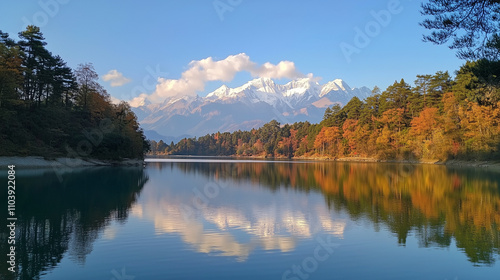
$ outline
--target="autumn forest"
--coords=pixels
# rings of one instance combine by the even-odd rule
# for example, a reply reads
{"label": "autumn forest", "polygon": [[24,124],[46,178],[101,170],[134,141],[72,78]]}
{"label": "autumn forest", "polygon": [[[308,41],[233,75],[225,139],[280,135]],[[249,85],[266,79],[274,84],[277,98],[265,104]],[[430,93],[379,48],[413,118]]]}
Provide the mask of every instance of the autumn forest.
{"label": "autumn forest", "polygon": [[91,63],[82,63],[75,69],[70,68],[60,56],[52,54],[46,47],[45,39],[39,27],[31,25],[19,34],[20,41],[16,41],[7,34],[0,31],[0,124],[0,156],[42,156],[46,158],[65,157],[94,158],[109,160],[120,160],[126,158],[143,158],[144,153],[148,148],[144,135],[128,103],[113,104],[109,95],[98,81],[99,77]]}
{"label": "autumn forest", "polygon": [[498,77],[500,73],[500,63],[482,59],[472,62],[468,62],[457,71],[454,79],[446,72],[438,72],[432,75],[418,75],[412,86],[404,80],[397,81],[383,91],[374,87],[372,96],[363,101],[354,96],[343,108],[337,104],[326,109],[322,121],[318,124],[303,122],[283,125],[274,120],[257,129],[212,134],[197,138],[186,138],[176,144],[152,141],[152,154],[228,156],[249,156],[287,158],[361,158],[407,160],[432,160],[445,161],[451,159],[474,160],[491,160],[500,158],[500,92]]}

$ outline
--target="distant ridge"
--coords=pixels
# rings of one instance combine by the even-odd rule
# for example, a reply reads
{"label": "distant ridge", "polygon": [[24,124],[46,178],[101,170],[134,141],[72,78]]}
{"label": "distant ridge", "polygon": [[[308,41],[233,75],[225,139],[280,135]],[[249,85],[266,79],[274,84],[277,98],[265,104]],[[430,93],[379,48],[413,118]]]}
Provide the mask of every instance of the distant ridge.
{"label": "distant ridge", "polygon": [[293,80],[283,85],[277,84],[270,78],[257,78],[235,88],[230,88],[224,85],[204,97],[196,96],[173,97],[167,98],[162,104],[146,104],[133,108],[141,125],[145,130],[147,137],[155,140],[162,136],[166,138],[177,138],[183,136],[201,136],[219,131],[222,132],[240,130],[247,130],[258,127],[274,119],[282,123],[291,123],[299,121],[309,121],[315,123],[321,121],[326,107],[336,104],[344,105],[355,96],[362,100],[371,95],[371,91],[368,87],[352,88],[340,78],[322,85],[310,78],[304,78]]}

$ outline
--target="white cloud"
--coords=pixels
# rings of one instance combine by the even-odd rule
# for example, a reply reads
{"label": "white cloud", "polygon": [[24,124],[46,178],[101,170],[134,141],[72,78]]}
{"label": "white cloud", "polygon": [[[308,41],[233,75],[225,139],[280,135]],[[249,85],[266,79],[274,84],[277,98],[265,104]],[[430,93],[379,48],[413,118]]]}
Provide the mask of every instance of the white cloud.
{"label": "white cloud", "polygon": [[113,226],[109,226],[105,228],[103,234],[103,238],[107,240],[114,240],[116,236],[117,232],[117,228]]}
{"label": "white cloud", "polygon": [[271,78],[276,79],[285,78],[289,78],[291,79],[303,77],[304,75],[297,71],[293,62],[287,61],[282,61],[275,65],[268,62],[263,65],[257,69],[252,69],[251,74],[254,76]]}
{"label": "white cloud", "polygon": [[133,107],[138,107],[146,104],[146,100],[148,97],[148,95],[144,93],[143,93],[129,101],[130,106]]}
{"label": "white cloud", "polygon": [[155,91],[150,95],[142,94],[129,102],[133,107],[140,106],[147,99],[153,103],[158,103],[164,101],[167,97],[184,96],[196,96],[197,92],[203,91],[206,82],[213,81],[222,81],[227,82],[232,80],[237,73],[242,72],[247,72],[256,77],[264,77],[276,79],[285,78],[294,79],[306,76],[297,70],[294,63],[290,61],[282,61],[275,65],[269,62],[260,65],[250,60],[250,57],[244,53],[241,53],[236,55],[232,55],[222,60],[214,60],[211,56],[205,59],[189,62],[189,69],[183,72],[180,79],[171,79],[159,78]]}
{"label": "white cloud", "polygon": [[116,70],[111,70],[101,78],[106,82],[110,81],[112,87],[117,87],[122,86],[130,82],[131,80],[123,76],[124,75]]}
{"label": "white cloud", "polygon": [[123,101],[113,96],[110,96],[111,103],[117,105],[121,103]]}

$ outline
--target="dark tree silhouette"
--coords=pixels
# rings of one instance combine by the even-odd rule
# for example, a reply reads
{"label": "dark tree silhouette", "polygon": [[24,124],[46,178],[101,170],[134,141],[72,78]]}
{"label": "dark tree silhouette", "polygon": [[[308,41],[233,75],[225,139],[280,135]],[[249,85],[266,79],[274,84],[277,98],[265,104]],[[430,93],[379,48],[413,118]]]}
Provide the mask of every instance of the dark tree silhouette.
{"label": "dark tree silhouette", "polygon": [[474,60],[484,58],[491,60],[498,60],[500,57],[500,0],[429,0],[428,3],[423,3],[421,13],[425,16],[432,16],[419,23],[427,29],[434,31],[429,35],[424,35],[424,41],[432,42],[439,45],[444,44],[451,40],[449,47],[457,50],[457,56],[462,59]]}
{"label": "dark tree silhouette", "polygon": [[[97,141],[92,141],[92,149],[87,153],[80,153],[79,156],[117,160],[125,158],[142,158],[144,152],[148,150],[149,146],[133,112],[127,104],[113,104],[105,89],[98,82],[99,76],[91,63],[80,64],[74,72],[60,56],[53,54],[45,48],[47,44],[39,27],[30,25],[25,30],[19,33],[19,41],[12,40],[7,33],[0,32],[0,155],[25,155],[52,157],[70,155],[66,147],[74,147],[86,140],[85,136],[92,131],[98,134]],[[109,130],[103,131],[101,125],[104,121],[110,123]]]}

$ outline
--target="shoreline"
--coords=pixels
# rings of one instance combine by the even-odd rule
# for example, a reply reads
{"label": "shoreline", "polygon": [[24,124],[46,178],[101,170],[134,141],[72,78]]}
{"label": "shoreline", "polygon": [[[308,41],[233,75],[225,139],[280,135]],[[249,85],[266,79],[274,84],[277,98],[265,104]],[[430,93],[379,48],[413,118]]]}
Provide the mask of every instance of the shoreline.
{"label": "shoreline", "polygon": [[372,158],[354,157],[346,157],[334,159],[333,158],[315,157],[297,157],[296,159],[309,159],[330,161],[345,162],[360,162],[383,163],[392,163],[415,164],[425,164],[436,165],[455,166],[459,167],[460,166],[477,167],[486,168],[491,167],[496,168],[500,168],[500,161],[489,161],[467,160],[454,160],[442,161],[435,159],[409,160],[402,160],[388,159],[388,160]]}
{"label": "shoreline", "polygon": [[184,158],[182,157],[191,158],[220,158],[243,159],[258,159],[281,160],[287,159],[294,160],[326,161],[337,162],[355,162],[378,163],[390,163],[413,164],[420,164],[441,165],[453,167],[472,167],[496,169],[500,170],[500,160],[496,161],[460,160],[456,160],[440,161],[436,159],[408,160],[387,160],[365,157],[345,157],[341,158],[319,157],[296,157],[288,158],[280,157],[250,156],[210,156],[188,155],[146,155],[146,158],[177,158],[175,157]]}
{"label": "shoreline", "polygon": [[73,167],[80,167],[103,166],[141,166],[144,164],[144,160],[134,159],[128,159],[121,161],[100,160],[96,159],[69,158],[61,157],[52,159],[48,159],[40,156],[29,156],[25,157],[15,156],[0,156],[0,165],[3,166],[14,165],[17,167],[40,168],[52,167],[56,168]]}
{"label": "shoreline", "polygon": [[[0,166],[14,165],[17,167],[40,168],[53,167],[57,168],[72,167],[110,166],[143,166],[146,160],[132,159],[128,159],[121,161],[100,160],[96,159],[68,158],[62,157],[53,159],[49,159],[39,156],[30,156],[26,157],[14,156],[0,156]],[[443,165],[453,167],[474,167],[500,170],[500,161],[452,160],[443,162],[438,160],[383,160],[374,158],[352,157],[337,158],[321,157],[294,157],[290,160],[330,161],[333,162],[354,162],[377,163],[391,163],[414,164],[420,164]],[[267,159],[282,160],[288,158],[272,158],[261,156],[173,156],[163,155],[150,156],[145,157],[148,158],[203,157],[241,159]]]}

